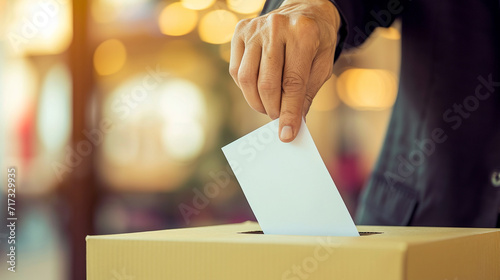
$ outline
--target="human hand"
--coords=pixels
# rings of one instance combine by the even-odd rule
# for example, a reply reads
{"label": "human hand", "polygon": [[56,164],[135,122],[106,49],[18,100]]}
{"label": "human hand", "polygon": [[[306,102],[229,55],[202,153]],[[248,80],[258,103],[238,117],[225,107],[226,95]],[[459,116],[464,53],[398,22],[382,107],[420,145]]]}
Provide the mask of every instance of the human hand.
{"label": "human hand", "polygon": [[229,71],[235,82],[242,91],[247,102],[254,110],[266,114],[272,119],[280,118],[279,133],[281,141],[290,142],[295,138],[300,128],[302,118],[305,117],[317,92],[326,80],[331,77],[338,31],[341,23],[340,16],[335,6],[329,0],[285,0],[281,7],[265,15],[256,18],[243,20],[238,23],[232,41]]}

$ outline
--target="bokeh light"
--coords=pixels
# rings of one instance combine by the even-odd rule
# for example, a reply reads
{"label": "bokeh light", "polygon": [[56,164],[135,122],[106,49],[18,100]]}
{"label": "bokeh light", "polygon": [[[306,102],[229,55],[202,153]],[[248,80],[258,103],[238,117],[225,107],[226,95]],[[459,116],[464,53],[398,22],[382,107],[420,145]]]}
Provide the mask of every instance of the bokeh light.
{"label": "bokeh light", "polygon": [[122,42],[116,39],[109,39],[100,44],[96,49],[94,55],[94,65],[96,72],[100,75],[109,75],[113,74],[117,72],[123,67],[125,63],[127,58],[127,54],[126,49]]}
{"label": "bokeh light", "polygon": [[205,116],[206,112],[203,97],[200,89],[189,81],[178,79],[171,81],[169,81],[162,85],[160,89],[162,95],[161,100],[161,111],[165,118],[167,120],[171,122],[180,123],[188,119],[199,121]]}
{"label": "bokeh light", "polygon": [[2,95],[1,109],[4,114],[9,120],[6,124],[8,127],[17,125],[17,122],[21,116],[29,106],[28,105],[34,102],[34,98],[37,81],[37,74],[35,68],[27,61],[23,59],[10,59],[2,61],[2,76],[0,80],[0,91]]}
{"label": "bokeh light", "polygon": [[115,7],[125,7],[138,6],[143,5],[149,2],[151,0],[100,0],[100,2],[102,2],[106,3]]}
{"label": "bokeh light", "polygon": [[200,22],[199,27],[199,33],[201,40],[213,44],[222,44],[226,43],[230,41],[233,35],[236,26],[238,22],[237,16],[233,13],[229,11],[225,10],[214,10],[204,15]]}
{"label": "bokeh light", "polygon": [[219,47],[219,54],[221,58],[225,61],[229,63],[230,62],[231,48],[231,44],[229,43],[225,43],[227,44],[221,44]]}
{"label": "bokeh light", "polygon": [[258,12],[261,10],[265,2],[265,0],[227,0],[227,4],[229,8],[230,9],[235,12],[243,14],[250,14]]}
{"label": "bokeh light", "polygon": [[165,7],[160,14],[158,22],[161,32],[167,35],[175,36],[179,36],[184,35],[192,31],[196,26],[198,17],[196,12],[185,7],[179,2],[175,2]]}
{"label": "bokeh light", "polygon": [[108,160],[119,165],[125,165],[133,163],[137,157],[139,152],[140,136],[134,128],[136,128],[132,125],[128,126],[128,128],[124,125],[113,128],[112,133],[107,134],[104,143],[104,147],[103,151]]}
{"label": "bokeh light", "polygon": [[201,10],[206,9],[213,5],[216,1],[217,0],[181,0],[182,5],[187,8],[189,9],[196,10]]}
{"label": "bokeh light", "polygon": [[6,21],[7,27],[6,38],[14,54],[21,55],[40,55],[59,54],[66,50],[70,45],[72,38],[72,6],[71,1],[46,1],[37,4],[29,0],[11,1],[13,2],[6,7],[12,10],[9,14],[9,20]]}
{"label": "bokeh light", "polygon": [[160,63],[165,69],[169,69],[174,75],[179,76],[187,76],[192,75],[193,69],[200,67],[200,62],[203,58],[197,50],[196,46],[190,41],[179,38],[172,38],[172,40],[168,40],[164,45],[160,53],[157,58],[158,63]]}
{"label": "bokeh light", "polygon": [[330,111],[334,109],[338,106],[340,102],[338,96],[337,96],[335,87],[337,78],[334,74],[330,79],[325,82],[316,95],[310,108],[315,111],[320,111],[324,112],[326,111]]}
{"label": "bokeh light", "polygon": [[110,3],[108,1],[102,0],[95,0],[91,2],[90,10],[93,20],[99,23],[107,23],[115,21],[118,15],[119,10]]}
{"label": "bokeh light", "polygon": [[344,71],[339,77],[337,83],[337,89],[341,100],[349,106],[358,110],[381,110],[391,108],[395,101],[397,93],[397,82],[394,74],[386,70],[376,69],[364,69],[357,68]]}
{"label": "bokeh light", "polygon": [[150,0],[92,0],[91,3],[90,11],[93,19],[98,23],[115,23],[120,20],[125,20],[133,18],[139,16],[145,12],[143,11],[147,11]]}
{"label": "bokeh light", "polygon": [[377,28],[378,31],[381,37],[391,40],[400,40],[401,38],[401,34],[399,30],[391,26],[392,27],[384,28]]}
{"label": "bokeh light", "polygon": [[105,159],[114,164],[121,166],[133,164],[140,154],[141,135],[139,130],[141,121],[146,113],[155,113],[147,107],[149,99],[154,97],[155,92],[148,92],[144,100],[132,96],[132,89],[141,88],[142,84],[142,78],[148,75],[144,72],[143,75],[134,76],[126,79],[107,95],[105,101],[103,116],[111,121],[113,127],[110,132],[106,134],[102,151]]}
{"label": "bokeh light", "polygon": [[190,160],[198,156],[202,149],[205,142],[205,134],[203,130],[202,122],[206,114],[204,98],[199,88],[187,81],[181,80],[175,80],[165,83],[160,90],[162,91],[161,103],[162,113],[165,119],[165,124],[162,136],[163,144],[165,149],[168,154],[177,160],[186,161]]}
{"label": "bokeh light", "polygon": [[134,89],[143,86],[143,79],[151,74],[146,72],[127,79],[106,97],[103,116],[113,123],[113,129],[105,135],[103,148],[101,152],[102,162],[101,174],[112,187],[120,189],[131,189],[143,191],[160,190],[172,190],[180,187],[183,181],[187,179],[194,170],[186,166],[194,163],[205,147],[207,140],[207,106],[204,94],[198,86],[188,80],[171,77],[166,77],[150,88],[146,90],[146,94],[140,98],[134,96]]}
{"label": "bokeh light", "polygon": [[72,115],[71,110],[71,79],[69,71],[65,66],[60,64],[53,67],[47,74],[44,82],[42,86],[37,120],[37,129],[40,141],[47,150],[53,153],[62,150],[64,145],[68,142],[70,136]]}
{"label": "bokeh light", "polygon": [[180,123],[168,123],[163,127],[162,136],[163,146],[168,154],[177,160],[184,161],[188,161],[198,156],[200,153],[205,143],[205,135],[202,127],[200,123],[192,120],[187,120],[186,122]]}

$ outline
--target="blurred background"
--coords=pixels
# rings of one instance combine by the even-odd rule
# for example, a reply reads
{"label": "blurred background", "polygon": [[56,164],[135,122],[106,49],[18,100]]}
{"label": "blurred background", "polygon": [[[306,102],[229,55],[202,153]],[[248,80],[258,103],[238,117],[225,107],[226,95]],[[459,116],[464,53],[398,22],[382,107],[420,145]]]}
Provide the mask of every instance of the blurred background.
{"label": "blurred background", "polygon": [[[87,1],[55,0],[0,0],[0,216],[7,221],[7,168],[16,167],[17,273],[7,271],[6,256],[8,231],[3,225],[0,230],[0,279],[85,279],[85,236],[89,234],[108,234],[239,222],[255,219],[221,151],[221,147],[268,122],[268,118],[250,109],[228,73],[230,40],[238,20],[259,16],[264,0],[91,0]],[[319,150],[350,211],[354,215],[359,193],[371,171],[382,143],[391,109],[396,97],[399,71],[400,43],[399,21],[389,28],[379,30],[360,48],[343,54],[336,64],[333,77],[323,86],[312,105],[307,122]]]}

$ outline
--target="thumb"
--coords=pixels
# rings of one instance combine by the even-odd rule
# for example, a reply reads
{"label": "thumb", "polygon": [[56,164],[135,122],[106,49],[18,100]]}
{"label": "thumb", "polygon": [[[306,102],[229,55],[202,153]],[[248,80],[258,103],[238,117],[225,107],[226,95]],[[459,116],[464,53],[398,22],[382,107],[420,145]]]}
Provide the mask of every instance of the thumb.
{"label": "thumb", "polygon": [[284,142],[290,142],[294,140],[299,131],[302,120],[304,103],[308,81],[315,53],[311,43],[302,43],[297,40],[292,40],[285,46],[285,63],[283,68],[282,81],[282,86],[281,103],[279,121],[279,132],[280,140]]}
{"label": "thumb", "polygon": [[280,140],[284,142],[290,142],[294,140],[300,129],[303,114],[302,112],[304,101],[303,95],[299,94],[288,94],[284,92],[282,96],[282,100],[280,116],[279,121],[279,132]]}

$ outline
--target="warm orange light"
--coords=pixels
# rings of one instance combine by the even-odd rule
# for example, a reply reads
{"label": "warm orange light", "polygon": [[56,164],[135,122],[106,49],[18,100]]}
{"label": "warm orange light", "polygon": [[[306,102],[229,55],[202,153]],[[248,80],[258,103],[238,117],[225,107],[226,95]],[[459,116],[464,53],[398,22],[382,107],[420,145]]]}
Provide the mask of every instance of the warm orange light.
{"label": "warm orange light", "polygon": [[2,23],[1,32],[6,36],[2,36],[7,51],[13,51],[14,55],[24,56],[35,55],[48,55],[61,53],[67,49],[71,42],[73,34],[72,29],[72,1],[44,1],[35,3],[27,0],[20,0],[18,1],[8,1],[6,12],[0,12],[0,18],[5,19]]}
{"label": "warm orange light", "polygon": [[201,19],[199,27],[199,34],[201,39],[206,42],[213,44],[222,44],[226,43],[230,41],[234,32],[238,19],[235,14],[229,11],[225,10],[216,10],[208,13]]}
{"label": "warm orange light", "polygon": [[117,7],[114,7],[108,2],[100,0],[96,0],[91,2],[90,10],[92,17],[96,22],[101,23],[107,23],[112,22],[117,19],[117,18],[119,11]]}
{"label": "warm orange light", "polygon": [[192,41],[179,38],[175,38],[167,41],[162,49],[161,53],[158,57],[158,61],[165,69],[169,69],[174,75],[179,76],[187,76],[192,75],[192,71],[198,68],[202,56],[199,51],[194,45],[193,47]]}
{"label": "warm orange light", "polygon": [[214,4],[216,0],[181,0],[182,5],[187,8],[189,9],[196,10],[201,10],[206,9],[213,5]]}
{"label": "warm orange light", "polygon": [[225,61],[229,63],[230,59],[231,51],[231,45],[230,43],[226,43],[219,46],[219,54],[221,58]]}
{"label": "warm orange light", "polygon": [[381,36],[387,39],[394,40],[399,40],[401,39],[401,35],[399,30],[393,27],[388,27],[390,28],[378,28],[380,36]]}
{"label": "warm orange light", "polygon": [[91,13],[94,20],[99,23],[109,23],[114,22],[123,18],[128,16],[126,15],[131,11],[135,12],[137,10],[146,8],[149,4],[150,0],[92,0],[90,8],[91,8]]}
{"label": "warm orange light", "polygon": [[374,69],[349,69],[340,75],[337,82],[337,89],[341,100],[349,106],[355,109],[362,110],[381,110],[390,108],[394,104],[397,93],[397,83],[394,74],[386,70]]}
{"label": "warm orange light", "polygon": [[315,111],[330,111],[336,108],[339,104],[339,100],[336,93],[335,86],[337,79],[337,77],[333,75],[330,79],[325,82],[316,95],[312,104],[311,109]]}
{"label": "warm orange light", "polygon": [[175,36],[179,36],[184,35],[192,31],[196,26],[198,17],[196,12],[185,7],[179,2],[176,2],[169,5],[163,9],[159,17],[158,22],[161,32],[167,35]]}
{"label": "warm orange light", "polygon": [[109,39],[100,44],[97,48],[94,53],[94,67],[96,71],[99,75],[109,75],[113,74],[117,72],[124,66],[126,59],[127,55],[125,47],[121,41],[114,39]]}
{"label": "warm orange light", "polygon": [[265,0],[227,0],[227,4],[229,8],[230,9],[235,12],[243,14],[250,14],[258,12],[261,10],[265,2]]}

